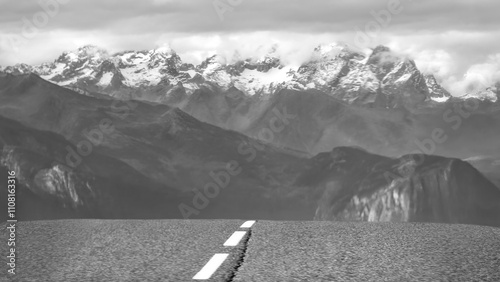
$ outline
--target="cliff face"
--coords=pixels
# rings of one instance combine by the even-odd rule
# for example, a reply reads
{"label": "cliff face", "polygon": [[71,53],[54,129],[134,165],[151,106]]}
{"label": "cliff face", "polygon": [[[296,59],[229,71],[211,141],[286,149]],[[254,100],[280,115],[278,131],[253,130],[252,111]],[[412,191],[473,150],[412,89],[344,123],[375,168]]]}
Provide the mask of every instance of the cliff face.
{"label": "cliff face", "polygon": [[[500,226],[500,190],[487,180],[474,168],[469,164],[460,160],[421,155],[410,155],[397,159],[390,159],[359,152],[355,152],[351,149],[337,148],[328,156],[323,156],[331,162],[331,166],[326,169],[331,173],[324,176],[317,175],[321,180],[319,186],[321,191],[315,216],[315,220],[361,221],[422,222],[457,223]],[[358,166],[356,170],[348,169]]]}
{"label": "cliff face", "polygon": [[[59,135],[49,132],[34,130],[14,121],[0,117],[0,172],[4,175],[7,169],[15,171],[17,182],[17,209],[20,220],[67,218],[174,218],[178,207],[172,201],[182,199],[176,191],[148,179],[124,163],[96,152],[89,156],[86,162],[75,168],[65,165],[68,147],[75,149],[72,144]],[[0,184],[0,189],[7,191],[5,183]],[[7,204],[2,199],[0,206]]]}
{"label": "cliff face", "polygon": [[10,146],[4,146],[2,153],[0,156],[0,162],[3,166],[8,167],[16,172],[17,179],[22,183],[34,194],[43,199],[50,199],[56,202],[63,207],[77,210],[81,208],[91,208],[92,203],[96,196],[92,189],[93,181],[91,177],[87,178],[83,177],[67,167],[60,164],[50,164],[49,160],[37,154],[21,148]]}

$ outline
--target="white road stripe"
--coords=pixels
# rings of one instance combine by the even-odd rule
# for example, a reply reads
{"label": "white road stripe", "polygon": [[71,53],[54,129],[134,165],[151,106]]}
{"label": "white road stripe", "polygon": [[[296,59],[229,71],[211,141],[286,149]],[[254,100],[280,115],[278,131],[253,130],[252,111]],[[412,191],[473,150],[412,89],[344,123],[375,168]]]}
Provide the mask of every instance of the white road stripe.
{"label": "white road stripe", "polygon": [[253,224],[257,221],[253,220],[249,220],[251,221],[247,221],[240,226],[240,228],[249,228],[253,226]]}
{"label": "white road stripe", "polygon": [[212,275],[220,266],[226,259],[228,256],[228,254],[215,254],[207,263],[193,278],[195,280],[205,280],[209,279]]}
{"label": "white road stripe", "polygon": [[224,246],[236,246],[244,236],[246,233],[246,231],[235,231],[231,236],[224,244]]}

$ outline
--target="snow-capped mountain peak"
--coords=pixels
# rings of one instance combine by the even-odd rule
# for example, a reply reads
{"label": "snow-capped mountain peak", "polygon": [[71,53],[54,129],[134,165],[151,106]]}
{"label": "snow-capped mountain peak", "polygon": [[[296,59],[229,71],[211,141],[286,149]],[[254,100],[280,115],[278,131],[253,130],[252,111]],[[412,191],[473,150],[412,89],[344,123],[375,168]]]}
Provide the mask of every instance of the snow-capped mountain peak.
{"label": "snow-capped mountain peak", "polygon": [[344,43],[331,43],[327,44],[321,44],[316,47],[313,51],[311,61],[326,60],[334,60],[338,58],[347,58],[356,57],[360,59],[364,58],[364,55],[356,51],[346,44]]}
{"label": "snow-capped mountain peak", "polygon": [[261,56],[256,60],[255,61],[256,64],[263,65],[265,64],[270,65],[275,65],[280,62],[280,58],[278,52],[278,47],[277,45],[273,45],[270,49],[265,55]]}
{"label": "snow-capped mountain peak", "polygon": [[31,72],[33,69],[33,67],[27,64],[23,63],[19,63],[12,66],[3,67],[2,69],[0,66],[0,71],[8,73],[17,74],[23,74]]}
{"label": "snow-capped mountain peak", "polygon": [[[165,45],[151,50],[135,51],[126,51],[110,54],[105,50],[93,45],[87,45],[72,51],[63,52],[55,61],[34,66],[20,64],[0,70],[11,73],[24,73],[33,72],[45,79],[69,88],[83,89],[88,92],[99,92],[111,95],[120,95],[137,91],[164,91],[165,95],[175,92],[181,97],[192,93],[203,85],[225,91],[234,87],[247,95],[270,94],[284,88],[303,90],[308,89],[316,89],[351,103],[381,103],[387,107],[395,107],[408,103],[419,103],[425,101],[446,102],[451,96],[431,74],[421,74],[413,60],[394,53],[386,46],[376,46],[368,56],[344,43],[320,44],[311,51],[310,59],[299,66],[285,65],[280,58],[278,45],[274,45],[267,50],[261,49],[260,56],[245,59],[237,50],[230,60],[218,53],[207,58],[198,65],[185,64],[173,49]],[[495,88],[473,93],[462,98],[481,97],[496,102],[498,92]]]}
{"label": "snow-capped mountain peak", "polygon": [[434,75],[430,74],[426,74],[428,75],[424,75],[425,81],[426,84],[429,90],[430,95],[429,96],[430,99],[436,102],[446,102],[449,98],[450,100],[451,96],[450,93],[441,86],[437,81]]}
{"label": "snow-capped mountain peak", "polygon": [[202,71],[204,75],[210,75],[219,70],[220,70],[225,67],[227,62],[226,58],[218,54],[215,54],[205,60],[199,65],[198,69]]}
{"label": "snow-capped mountain peak", "polygon": [[481,89],[477,91],[472,91],[462,96],[459,97],[463,99],[468,99],[472,98],[477,99],[483,101],[488,100],[492,102],[496,102],[499,101],[500,97],[500,89],[496,86],[493,86]]}
{"label": "snow-capped mountain peak", "polygon": [[110,56],[107,51],[103,49],[93,45],[86,45],[81,47],[76,50],[63,52],[63,53],[56,61],[56,62],[66,63],[70,63],[87,60],[95,63],[102,62],[106,58]]}
{"label": "snow-capped mountain peak", "polygon": [[169,46],[168,45],[164,45],[150,51],[151,53],[156,54],[160,54],[168,56],[172,56],[170,55],[176,54],[174,50]]}

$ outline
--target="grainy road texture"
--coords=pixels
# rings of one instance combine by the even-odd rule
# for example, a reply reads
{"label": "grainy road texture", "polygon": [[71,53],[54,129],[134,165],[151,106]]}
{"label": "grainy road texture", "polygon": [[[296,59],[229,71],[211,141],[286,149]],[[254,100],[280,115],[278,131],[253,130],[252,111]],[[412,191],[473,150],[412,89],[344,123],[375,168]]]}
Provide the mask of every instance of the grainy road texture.
{"label": "grainy road texture", "polygon": [[371,223],[307,222],[283,222],[259,221],[252,229],[252,235],[248,242],[244,262],[238,271],[234,281],[361,281],[456,281],[500,281],[500,229],[488,227],[460,225],[416,224]]}
{"label": "grainy road texture", "polygon": [[[170,281],[175,282],[190,281],[215,253],[229,253],[229,256],[209,281],[399,281],[500,281],[500,229],[480,226],[423,224],[258,221],[251,229],[250,235],[242,239],[237,247],[223,247],[224,242],[238,229],[244,220],[130,220],[62,220],[56,221],[18,222],[17,247],[18,260],[15,279],[7,280],[5,266],[0,281]],[[6,240],[2,245],[2,254],[6,253]],[[7,234],[3,227],[2,238]]]}
{"label": "grainy road texture", "polygon": [[[227,280],[241,252],[241,246],[224,248],[223,244],[244,221],[240,220],[209,221],[199,220],[59,220],[48,221],[18,222],[17,239],[17,249],[18,263],[16,267],[17,273],[14,279],[6,281],[40,281],[54,282],[59,281],[70,282],[101,281],[105,282],[120,281],[193,281],[191,279],[215,253],[227,252],[231,255],[214,275],[214,279],[221,281]],[[2,278],[7,273],[5,262],[7,239],[2,242]],[[2,225],[2,238],[6,238],[5,225]]]}

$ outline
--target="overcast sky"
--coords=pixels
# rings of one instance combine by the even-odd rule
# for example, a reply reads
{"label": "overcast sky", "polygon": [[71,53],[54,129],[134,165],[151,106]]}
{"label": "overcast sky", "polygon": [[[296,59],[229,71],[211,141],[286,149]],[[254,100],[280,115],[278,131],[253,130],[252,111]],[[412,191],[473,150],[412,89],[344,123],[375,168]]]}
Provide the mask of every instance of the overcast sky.
{"label": "overcast sky", "polygon": [[463,75],[469,72],[468,79],[480,77],[486,84],[500,78],[500,0],[285,0],[84,0],[0,0],[0,65],[10,65],[21,62],[33,64],[54,60],[62,51],[75,49],[86,44],[93,44],[107,49],[111,52],[134,49],[150,49],[167,44],[177,51],[184,61],[197,63],[203,58],[217,52],[228,55],[238,48],[244,56],[263,50],[262,46],[279,43],[283,58],[292,62],[302,61],[317,44],[342,41],[364,50],[379,44],[387,45],[395,51],[413,57],[422,71],[435,73],[442,82],[452,88],[464,82]]}

